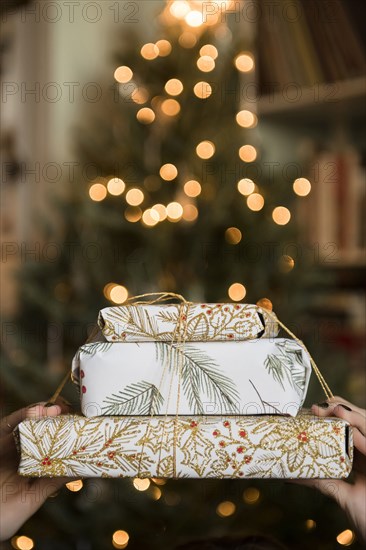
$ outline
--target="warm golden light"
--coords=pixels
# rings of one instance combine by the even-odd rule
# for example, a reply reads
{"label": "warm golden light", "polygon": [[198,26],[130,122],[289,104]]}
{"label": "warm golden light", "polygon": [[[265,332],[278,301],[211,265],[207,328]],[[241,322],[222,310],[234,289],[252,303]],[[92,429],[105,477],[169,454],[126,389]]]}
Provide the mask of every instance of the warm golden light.
{"label": "warm golden light", "polygon": [[188,12],[184,18],[187,24],[188,25],[195,28],[201,26],[203,23],[203,15],[202,11],[194,10],[192,10]]}
{"label": "warm golden light", "polygon": [[133,480],[133,484],[135,488],[139,491],[144,491],[148,489],[150,485],[150,479],[146,478],[142,479],[138,478],[136,478]]}
{"label": "warm golden light", "polygon": [[149,97],[148,91],[145,88],[141,87],[137,87],[139,88],[135,88],[131,95],[131,99],[138,105],[146,103]]}
{"label": "warm golden light", "polygon": [[236,121],[239,126],[246,128],[252,128],[256,126],[257,124],[257,118],[255,114],[248,110],[242,110],[236,114]]}
{"label": "warm golden light", "polygon": [[151,491],[151,495],[154,500],[158,500],[160,499],[162,495],[162,491],[157,487],[152,487]]}
{"label": "warm golden light", "polygon": [[231,300],[235,301],[239,301],[243,299],[244,298],[246,294],[246,290],[245,286],[240,283],[233,283],[229,288],[228,290],[228,294]]}
{"label": "warm golden light", "polygon": [[115,283],[109,283],[105,285],[103,289],[103,295],[104,295],[106,299],[110,300],[110,292],[113,287],[116,286]]}
{"label": "warm golden light", "polygon": [[201,82],[196,83],[193,89],[194,93],[198,98],[202,99],[206,99],[210,97],[212,93],[212,89],[211,85],[207,82],[203,81],[199,81]]}
{"label": "warm golden light", "polygon": [[106,187],[102,184],[98,183],[94,183],[89,189],[89,195],[92,200],[96,202],[100,202],[100,201],[104,200],[107,195],[107,191]]}
{"label": "warm golden light", "polygon": [[238,182],[237,186],[238,190],[241,194],[245,196],[249,195],[255,191],[255,185],[253,181],[251,179],[247,178],[243,178]]}
{"label": "warm golden light", "polygon": [[147,60],[152,60],[159,56],[159,49],[156,44],[152,43],[148,43],[143,45],[140,51],[142,57],[146,59]]}
{"label": "warm golden light", "polygon": [[280,257],[279,262],[279,268],[281,272],[286,273],[290,272],[294,267],[295,266],[295,262],[293,258],[288,255],[284,255]]}
{"label": "warm golden light", "polygon": [[156,225],[159,221],[159,215],[157,211],[152,209],[148,209],[146,210],[145,210],[142,216],[142,222],[148,227],[152,227]]}
{"label": "warm golden light", "polygon": [[32,550],[34,547],[34,541],[30,538],[26,536],[16,536],[11,539],[11,543],[14,548],[18,550]]}
{"label": "warm golden light", "polygon": [[136,188],[131,188],[126,194],[126,202],[131,206],[138,206],[143,202],[144,198],[144,194],[140,189]]}
{"label": "warm golden light", "polygon": [[247,205],[250,210],[255,211],[259,211],[263,208],[264,204],[264,199],[262,195],[258,193],[251,193],[247,198]]}
{"label": "warm golden light", "polygon": [[289,222],[291,218],[291,214],[289,210],[285,207],[281,206],[275,207],[272,213],[272,217],[274,222],[279,225],[285,225]]}
{"label": "warm golden light", "polygon": [[355,539],[355,535],[352,530],[348,529],[346,529],[337,536],[336,539],[339,544],[345,546],[349,546],[353,543]]}
{"label": "warm golden light", "polygon": [[110,194],[116,196],[121,195],[124,191],[126,186],[122,179],[118,178],[113,178],[108,181],[107,185],[107,189]]}
{"label": "warm golden light", "polygon": [[123,84],[128,82],[132,79],[133,75],[133,73],[131,69],[127,66],[121,66],[116,69],[114,73],[114,77],[116,81]]}
{"label": "warm golden light", "polygon": [[161,109],[165,115],[169,116],[173,116],[177,115],[180,111],[181,107],[178,101],[174,99],[167,99],[163,101],[161,105]]}
{"label": "warm golden light", "polygon": [[187,1],[181,0],[175,0],[171,5],[169,9],[170,13],[175,17],[179,19],[183,19],[189,12],[190,11],[190,7]]}
{"label": "warm golden light", "polygon": [[182,217],[183,213],[183,208],[181,204],[177,202],[172,202],[167,205],[166,209],[169,221],[177,221]]}
{"label": "warm golden light", "polygon": [[196,206],[192,204],[185,204],[183,208],[183,214],[182,216],[184,220],[188,222],[192,222],[196,220],[198,216],[198,210]]}
{"label": "warm golden light", "polygon": [[234,227],[229,227],[225,232],[225,239],[227,243],[235,245],[239,243],[240,242],[242,238],[242,234],[240,230],[238,228]]}
{"label": "warm golden light", "polygon": [[260,492],[257,488],[253,487],[249,487],[244,491],[243,495],[243,499],[245,503],[250,504],[255,504],[259,501],[260,497]]}
{"label": "warm golden light", "polygon": [[123,549],[127,547],[129,540],[129,535],[126,531],[122,530],[118,530],[113,533],[112,539],[112,543],[115,548],[119,549]]}
{"label": "warm golden light", "polygon": [[196,148],[196,155],[202,159],[208,159],[212,157],[214,155],[215,151],[215,145],[210,141],[203,141],[198,144]]}
{"label": "warm golden light", "polygon": [[164,99],[163,96],[154,96],[151,101],[151,106],[156,110],[160,108],[161,104]]}
{"label": "warm golden light", "polygon": [[213,58],[209,56],[206,56],[208,55],[200,57],[197,61],[197,68],[203,72],[209,72],[215,69],[215,62]]}
{"label": "warm golden light", "polygon": [[133,207],[129,206],[130,207],[127,207],[124,213],[125,219],[130,222],[134,223],[138,222],[141,218],[142,216],[142,212],[141,208],[137,207]]}
{"label": "warm golden light", "polygon": [[188,180],[184,185],[184,191],[187,196],[192,197],[196,197],[200,194],[202,189],[200,184],[198,181],[194,180]]}
{"label": "warm golden light", "polygon": [[193,48],[196,44],[197,40],[197,38],[194,33],[189,31],[184,31],[180,36],[178,40],[179,44],[183,47],[187,49],[189,48]]}
{"label": "warm golden light", "polygon": [[250,145],[245,145],[239,148],[239,158],[245,162],[252,162],[256,160],[257,156],[257,152],[254,146]]}
{"label": "warm golden light", "polygon": [[165,485],[167,483],[166,479],[162,478],[152,478],[152,480],[155,484],[160,485]]}
{"label": "warm golden light", "polygon": [[178,79],[174,78],[169,80],[168,80],[165,85],[165,90],[169,95],[176,96],[180,94],[183,90],[183,85],[181,81]]}
{"label": "warm golden light", "polygon": [[199,53],[200,53],[201,56],[208,56],[212,58],[212,59],[216,59],[218,56],[218,51],[216,47],[210,44],[205,44],[207,45],[202,46]]}
{"label": "warm golden light", "polygon": [[81,490],[83,486],[83,481],[81,480],[77,480],[66,483],[66,488],[72,492],[77,492]]}
{"label": "warm golden light", "polygon": [[168,56],[171,52],[172,48],[171,43],[167,40],[163,39],[156,41],[156,45],[159,51],[159,55],[160,57],[164,57]]}
{"label": "warm golden light", "polygon": [[156,204],[150,209],[158,213],[159,219],[160,222],[165,220],[167,217],[166,207],[162,204],[158,204],[160,203]]}
{"label": "warm golden light", "polygon": [[167,180],[165,181],[170,181],[174,180],[177,176],[178,175],[178,171],[175,165],[170,163],[168,163],[161,166],[159,173],[162,179]]}
{"label": "warm golden light", "polygon": [[234,514],[236,510],[236,507],[234,503],[230,501],[223,501],[217,506],[216,511],[217,515],[221,517],[226,517],[230,516]]}
{"label": "warm golden light", "polygon": [[145,107],[143,108],[142,108],[137,112],[136,117],[139,122],[143,124],[151,124],[155,119],[155,114],[153,110],[149,108]]}
{"label": "warm golden light", "polygon": [[315,521],[311,519],[307,519],[305,522],[305,525],[306,529],[310,531],[316,528],[316,523]]}
{"label": "warm golden light", "polygon": [[309,180],[305,178],[298,178],[294,181],[293,185],[293,189],[296,194],[300,196],[306,196],[310,193],[311,189],[311,184]]}
{"label": "warm golden light", "polygon": [[109,299],[116,304],[121,304],[127,300],[128,296],[128,292],[127,290],[124,286],[120,285],[115,285],[110,289],[109,294],[110,298]]}
{"label": "warm golden light", "polygon": [[250,72],[254,67],[254,59],[252,55],[248,52],[242,53],[241,53],[235,58],[234,62],[237,69],[242,72]]}

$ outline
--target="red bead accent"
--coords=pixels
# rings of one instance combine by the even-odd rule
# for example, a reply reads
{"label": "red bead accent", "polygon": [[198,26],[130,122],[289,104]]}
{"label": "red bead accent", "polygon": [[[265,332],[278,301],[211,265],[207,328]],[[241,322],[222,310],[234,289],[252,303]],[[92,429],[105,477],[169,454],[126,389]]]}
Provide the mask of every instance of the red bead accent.
{"label": "red bead accent", "polygon": [[238,447],[237,448],[237,453],[242,454],[244,451],[244,447],[242,446]]}
{"label": "red bead accent", "polygon": [[226,445],[227,444],[223,441],[220,441],[219,444],[220,447],[225,447]]}
{"label": "red bead accent", "polygon": [[80,372],[80,377],[83,378],[85,377],[85,373],[82,369]]}
{"label": "red bead accent", "polygon": [[230,422],[228,421],[224,421],[223,424],[224,427],[229,427],[230,426]]}
{"label": "red bead accent", "polygon": [[215,436],[215,437],[221,434],[220,433],[218,430],[216,430],[213,432],[213,436]]}
{"label": "red bead accent", "polygon": [[83,384],[82,389],[82,393],[85,394],[86,392],[86,388]]}
{"label": "red bead accent", "polygon": [[239,436],[244,438],[247,437],[247,432],[244,430],[240,430],[239,432]]}

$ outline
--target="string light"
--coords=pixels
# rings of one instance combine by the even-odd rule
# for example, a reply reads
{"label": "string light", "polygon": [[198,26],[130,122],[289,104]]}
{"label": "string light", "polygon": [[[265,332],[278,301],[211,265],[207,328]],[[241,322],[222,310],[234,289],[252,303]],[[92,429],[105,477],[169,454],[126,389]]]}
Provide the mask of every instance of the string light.
{"label": "string light", "polygon": [[242,72],[249,72],[253,70],[254,66],[254,59],[251,53],[247,52],[243,52],[239,54],[235,58],[234,62],[237,69]]}
{"label": "string light", "polygon": [[209,56],[205,55],[200,57],[197,61],[197,66],[200,71],[205,72],[211,72],[215,67],[215,62],[213,58]]}
{"label": "string light", "polygon": [[66,488],[72,492],[77,492],[81,490],[83,486],[83,481],[81,480],[76,480],[65,484]]}
{"label": "string light", "polygon": [[202,189],[200,184],[198,181],[194,180],[188,180],[184,185],[184,192],[187,196],[192,197],[196,197],[200,195]]}
{"label": "string light", "polygon": [[173,99],[167,99],[163,101],[161,105],[161,109],[165,115],[170,116],[175,116],[179,113],[181,108],[179,103],[177,100]]}
{"label": "string light", "polygon": [[167,180],[165,181],[170,181],[174,180],[177,176],[178,175],[178,171],[175,165],[170,163],[168,163],[161,166],[159,173],[162,179]]}
{"label": "string light", "polygon": [[131,69],[127,66],[121,66],[116,69],[114,73],[114,77],[116,81],[123,84],[128,82],[132,79],[133,75],[133,73]]}
{"label": "string light", "polygon": [[112,538],[112,543],[115,549],[123,549],[127,547],[129,540],[129,535],[126,531],[122,530],[118,530],[113,533]]}
{"label": "string light", "polygon": [[210,97],[212,93],[212,89],[211,85],[207,82],[203,81],[199,81],[201,82],[196,83],[193,89],[194,93],[198,98],[202,99],[206,99]]}
{"label": "string light", "polygon": [[285,225],[289,222],[291,218],[291,214],[289,210],[285,207],[281,206],[275,207],[272,213],[272,217],[274,222],[279,225]]}
{"label": "string light", "polygon": [[308,531],[314,530],[316,527],[316,523],[315,521],[311,519],[307,519],[305,522],[305,526]]}
{"label": "string light", "polygon": [[98,183],[94,183],[89,189],[89,195],[92,200],[96,202],[100,202],[100,201],[104,200],[107,195],[107,191],[106,187],[102,184]]}
{"label": "string light", "polygon": [[210,44],[205,44],[207,45],[202,46],[199,52],[201,56],[208,56],[215,60],[218,56],[218,51],[216,47]]}
{"label": "string light", "polygon": [[183,85],[181,81],[178,79],[174,78],[169,80],[168,80],[165,85],[165,90],[169,95],[176,96],[180,94],[183,90]]}
{"label": "string light", "polygon": [[133,207],[129,206],[130,207],[127,207],[124,213],[125,219],[129,222],[134,223],[138,222],[141,218],[142,216],[142,212],[141,208],[137,207]]}
{"label": "string light", "polygon": [[253,181],[251,179],[247,178],[243,178],[238,182],[237,186],[238,190],[241,194],[245,196],[249,195],[255,191],[255,185]]}
{"label": "string light", "polygon": [[236,116],[236,121],[239,126],[246,128],[252,128],[256,126],[257,124],[257,118],[255,114],[248,110],[243,110],[239,112],[238,112]]}
{"label": "string light", "polygon": [[236,507],[234,503],[230,501],[223,501],[217,506],[216,511],[217,515],[221,517],[228,517],[234,514],[236,510]]}
{"label": "string light", "polygon": [[120,285],[115,285],[110,289],[109,294],[110,298],[109,299],[116,304],[121,304],[127,300],[128,296],[128,292],[126,288],[124,286]]}
{"label": "string light", "polygon": [[156,204],[151,208],[151,210],[156,211],[159,217],[159,222],[164,221],[167,217],[166,207],[162,204],[158,204],[160,203]]}
{"label": "string light", "polygon": [[210,141],[203,141],[198,144],[196,148],[196,155],[202,159],[208,159],[212,157],[215,153],[215,144]]}
{"label": "string light", "polygon": [[310,193],[311,189],[311,184],[309,180],[305,178],[298,178],[294,181],[293,185],[293,189],[296,194],[300,196],[306,196]]}
{"label": "string light", "polygon": [[182,216],[184,220],[188,222],[192,222],[196,220],[198,216],[198,210],[196,206],[192,204],[185,204],[183,208],[183,214]]}
{"label": "string light", "polygon": [[288,255],[284,255],[280,257],[279,262],[279,267],[281,272],[286,273],[290,272],[294,267],[295,266],[295,262],[293,258]]}
{"label": "string light", "polygon": [[243,299],[244,298],[246,294],[246,290],[245,286],[240,283],[233,283],[229,288],[228,290],[228,294],[231,300],[235,301],[239,301]]}
{"label": "string light", "polygon": [[253,487],[249,487],[244,491],[243,495],[243,499],[245,503],[253,505],[254,504],[258,503],[258,502],[260,498],[260,492],[257,488]]}
{"label": "string light", "polygon": [[139,122],[143,124],[151,124],[155,119],[155,115],[154,111],[150,108],[145,107],[143,108],[142,108],[137,112],[136,117]]}
{"label": "string light", "polygon": [[178,19],[184,19],[187,14],[189,13],[190,9],[190,7],[187,1],[181,0],[175,0],[171,5],[169,9],[170,13],[175,17]]}
{"label": "string light", "polygon": [[147,490],[150,486],[151,481],[147,478],[139,479],[141,478],[136,478],[133,480],[133,484],[136,490],[137,489],[139,491],[143,491]]}
{"label": "string light", "polygon": [[167,205],[166,210],[169,221],[171,221],[175,222],[180,220],[183,214],[183,208],[181,204],[177,202],[172,202]]}
{"label": "string light", "polygon": [[156,45],[159,51],[159,55],[160,57],[164,57],[168,56],[171,52],[172,48],[171,43],[167,40],[163,39],[156,41]]}
{"label": "string light", "polygon": [[22,535],[24,536],[18,536],[14,537],[11,539],[11,543],[14,548],[18,550],[32,550],[34,547],[34,541],[29,537]]}
{"label": "string light", "polygon": [[140,88],[136,88],[132,93],[131,95],[131,99],[137,104],[142,104],[146,103],[149,97],[148,91],[145,88],[141,87]]}
{"label": "string light", "polygon": [[202,25],[204,21],[203,17],[203,13],[197,10],[192,10],[188,12],[184,18],[186,23],[191,27],[196,28]]}
{"label": "string light", "polygon": [[242,234],[240,230],[238,228],[234,227],[229,227],[225,232],[225,238],[228,243],[234,245],[238,244],[242,239]]}
{"label": "string light", "polygon": [[185,31],[179,36],[178,40],[179,44],[183,47],[187,49],[192,48],[196,45],[197,39],[197,38],[193,32],[187,31]]}
{"label": "string light", "polygon": [[347,529],[340,533],[339,533],[336,539],[339,544],[343,546],[349,546],[353,543],[355,539],[355,535],[352,530],[348,529]]}
{"label": "string light", "polygon": [[118,178],[113,178],[108,181],[107,185],[107,189],[110,194],[114,196],[116,196],[121,195],[124,191],[126,186],[122,179]]}
{"label": "string light", "polygon": [[152,60],[159,56],[159,49],[156,44],[152,43],[148,43],[143,45],[140,51],[142,57],[147,60]]}
{"label": "string light", "polygon": [[239,157],[245,162],[254,162],[257,157],[257,152],[254,146],[250,145],[245,145],[239,148]]}
{"label": "string light", "polygon": [[131,206],[138,206],[143,202],[144,198],[144,194],[140,189],[136,188],[131,188],[126,194],[126,202]]}
{"label": "string light", "polygon": [[263,208],[264,204],[264,199],[262,195],[258,193],[251,193],[247,198],[247,205],[250,210],[255,211],[259,211]]}
{"label": "string light", "polygon": [[146,210],[145,210],[142,216],[142,222],[148,227],[152,227],[156,225],[159,221],[159,215],[157,211],[152,209],[148,209]]}

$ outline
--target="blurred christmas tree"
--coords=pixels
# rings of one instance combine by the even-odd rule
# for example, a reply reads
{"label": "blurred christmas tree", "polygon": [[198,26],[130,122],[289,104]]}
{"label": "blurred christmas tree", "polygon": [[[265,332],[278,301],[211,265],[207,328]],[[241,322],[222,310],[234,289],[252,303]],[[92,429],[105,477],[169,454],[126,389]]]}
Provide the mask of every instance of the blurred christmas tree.
{"label": "blurred christmas tree", "polygon": [[[224,13],[230,2],[220,2],[220,9],[208,10],[203,20],[201,2],[168,1],[154,22],[155,42],[145,43],[142,37],[124,34],[109,97],[104,97],[98,114],[95,107],[86,131],[81,129],[76,139],[81,167],[78,184],[69,185],[67,203],[58,198],[66,234],[56,261],[29,262],[21,275],[22,310],[13,333],[8,330],[4,373],[9,394],[14,397],[10,407],[39,399],[50,393],[62,369],[68,369],[71,356],[86,337],[86,330],[105,303],[123,303],[128,295],[154,291],[177,291],[191,300],[254,302],[267,295],[274,303],[279,314],[284,302],[289,319],[291,298],[298,278],[292,257],[282,252],[295,237],[294,223],[289,223],[291,203],[295,197],[287,181],[274,177],[261,146],[253,93],[255,63],[251,27],[233,13]],[[66,491],[48,503],[21,531],[36,539],[37,548],[112,548],[112,533],[121,528],[130,534],[128,549],[172,548],[179,541],[199,536],[257,532],[270,533],[296,548],[328,548],[336,533],[349,525],[334,503],[324,508],[324,498],[305,489],[282,484],[239,481],[156,481],[147,482],[88,480],[81,491],[73,494]],[[50,228],[43,228],[45,243],[55,238]],[[113,542],[116,548],[126,547],[123,533]],[[70,400],[77,401],[73,387],[66,392]],[[44,365],[50,366],[45,380]]]}

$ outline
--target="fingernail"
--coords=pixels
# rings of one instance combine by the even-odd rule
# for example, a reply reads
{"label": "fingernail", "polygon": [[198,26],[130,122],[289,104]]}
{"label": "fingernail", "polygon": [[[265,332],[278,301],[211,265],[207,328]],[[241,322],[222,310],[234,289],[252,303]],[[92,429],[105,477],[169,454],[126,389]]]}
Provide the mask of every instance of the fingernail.
{"label": "fingernail", "polygon": [[340,404],[341,407],[350,412],[352,412],[352,409],[346,405],[342,404]]}
{"label": "fingernail", "polygon": [[329,407],[329,404],[326,402],[321,402],[323,403],[318,403],[317,406],[323,409],[325,409]]}

